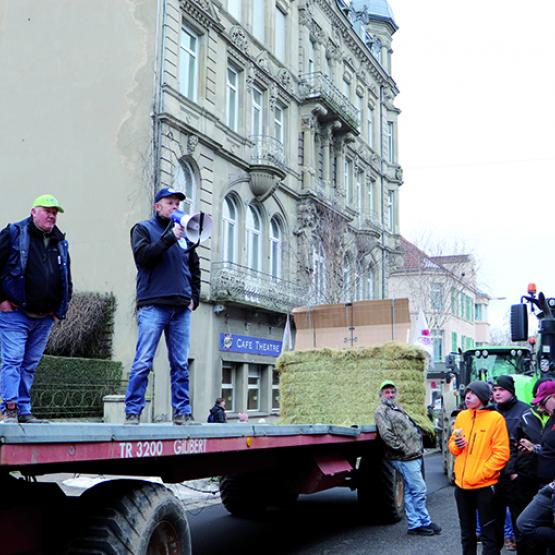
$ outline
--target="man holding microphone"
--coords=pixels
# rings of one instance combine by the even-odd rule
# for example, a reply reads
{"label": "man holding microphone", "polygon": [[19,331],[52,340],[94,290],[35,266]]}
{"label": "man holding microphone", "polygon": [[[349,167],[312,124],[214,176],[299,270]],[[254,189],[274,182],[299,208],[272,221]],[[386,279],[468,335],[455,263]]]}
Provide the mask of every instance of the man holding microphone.
{"label": "man holding microphone", "polygon": [[138,338],[135,358],[131,368],[125,400],[126,424],[139,424],[140,415],[145,405],[145,395],[152,364],[159,341],[164,331],[167,346],[171,377],[171,393],[174,423],[179,425],[193,423],[192,411],[190,402],[188,360],[191,313],[199,306],[201,275],[198,255],[185,238],[183,227],[170,218],[178,208],[181,201],[185,200],[184,194],[171,188],[162,188],[156,195],[154,205],[155,214],[151,219],[137,223],[131,230],[131,244],[137,269],[137,304]]}

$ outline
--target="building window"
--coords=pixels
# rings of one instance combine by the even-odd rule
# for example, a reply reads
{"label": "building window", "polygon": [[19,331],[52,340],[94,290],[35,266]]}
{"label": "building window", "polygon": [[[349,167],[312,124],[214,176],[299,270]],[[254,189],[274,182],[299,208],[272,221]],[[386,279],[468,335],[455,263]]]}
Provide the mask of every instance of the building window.
{"label": "building window", "polygon": [[316,71],[316,55],[314,43],[310,40],[308,44],[307,68],[308,73],[312,73]]}
{"label": "building window", "polygon": [[353,203],[353,162],[349,158],[345,158],[344,167],[344,184],[346,192],[346,200],[347,206],[352,207]]}
{"label": "building window", "polygon": [[280,405],[280,401],[279,378],[279,373],[276,369],[272,369],[272,411],[275,412],[279,411]]}
{"label": "building window", "polygon": [[196,101],[197,95],[198,72],[199,62],[198,64],[199,48],[199,36],[184,25],[181,30],[181,39],[179,57],[179,92],[191,100]]}
{"label": "building window", "polygon": [[241,9],[243,0],[227,0],[228,11],[230,15],[231,15],[239,22],[241,22]]}
{"label": "building window", "polygon": [[236,263],[237,261],[237,211],[235,203],[229,196],[224,199],[223,212],[223,230],[222,234],[223,242],[223,261],[227,262]]}
{"label": "building window", "polygon": [[325,260],[322,246],[320,245],[313,250],[313,284],[316,301],[323,301],[325,289]]}
{"label": "building window", "polygon": [[227,69],[226,90],[226,123],[232,130],[237,131],[238,127],[239,94],[239,71],[233,66],[229,65]]}
{"label": "building window", "polygon": [[432,282],[430,286],[430,295],[431,309],[438,312],[443,309],[443,287],[441,283],[437,282]]}
{"label": "building window", "polygon": [[282,278],[282,247],[283,235],[279,221],[275,217],[271,219],[270,226],[270,265],[271,275],[276,278]]}
{"label": "building window", "polygon": [[372,221],[375,217],[375,184],[373,180],[368,180],[367,184],[368,188],[368,216]]}
{"label": "building window", "polygon": [[363,184],[364,174],[361,170],[356,172],[355,187],[356,205],[356,209],[359,215],[359,220],[362,215],[362,206]]}
{"label": "building window", "polygon": [[251,134],[257,136],[263,135],[263,95],[262,91],[255,87],[252,87],[252,107],[251,130]]}
{"label": "building window", "polygon": [[382,62],[382,44],[379,38],[374,38],[371,45],[371,52],[375,59],[381,64]]}
{"label": "building window", "polygon": [[451,294],[451,307],[452,313],[455,317],[459,315],[459,299],[457,291],[453,288],[452,287]]}
{"label": "building window", "polygon": [[236,395],[236,380],[237,370],[236,365],[228,363],[224,363],[222,367],[222,383],[221,396],[226,402],[226,410],[232,412],[236,411],[235,403]]}
{"label": "building window", "polygon": [[458,340],[456,332],[451,332],[451,351],[453,352],[457,352],[458,348],[458,345],[457,340]]}
{"label": "building window", "polygon": [[275,54],[277,58],[281,61],[285,61],[286,39],[286,14],[284,14],[280,8],[276,6],[275,13]]}
{"label": "building window", "polygon": [[431,329],[431,336],[433,348],[433,362],[441,362],[443,359],[443,331],[439,329]]}
{"label": "building window", "polygon": [[284,144],[285,135],[284,130],[284,108],[280,105],[276,104],[274,111],[274,137],[282,144]]}
{"label": "building window", "polygon": [[344,79],[343,82],[343,93],[346,98],[350,99],[351,89],[350,82],[346,79]]}
{"label": "building window", "polygon": [[256,0],[252,2],[252,17],[253,33],[254,37],[262,43],[266,42],[265,41],[265,0]]}
{"label": "building window", "polygon": [[260,411],[260,396],[261,374],[261,368],[257,365],[249,365],[248,374],[247,408],[247,411]]}
{"label": "building window", "polygon": [[359,125],[362,130],[363,125],[364,111],[364,98],[361,96],[357,96],[358,105],[359,119]]}
{"label": "building window", "polygon": [[192,213],[196,204],[195,202],[196,192],[194,174],[190,165],[185,161],[179,161],[176,166],[176,172],[172,184],[172,186],[175,190],[183,192],[186,196],[185,200],[182,202],[180,207],[182,211],[188,214]]}
{"label": "building window", "polygon": [[258,211],[254,206],[250,205],[247,212],[246,233],[247,255],[247,264],[249,268],[257,271],[261,271],[261,253],[260,255],[261,242],[260,238],[261,234],[261,229],[260,216]]}
{"label": "building window", "polygon": [[367,111],[367,141],[369,146],[373,149],[374,147],[374,139],[373,141],[374,133],[374,128],[373,130],[374,122],[373,124],[374,118],[374,112],[372,107],[368,106]]}
{"label": "building window", "polygon": [[375,297],[375,278],[376,280],[375,271],[373,265],[368,266],[367,283],[366,282],[367,291],[367,299],[372,301]]}
{"label": "building window", "polygon": [[395,160],[394,143],[394,122],[387,122],[386,130],[387,152],[387,161],[392,164]]}
{"label": "building window", "polygon": [[352,302],[352,275],[353,273],[352,268],[352,264],[350,256],[345,255],[343,262],[343,298],[344,302]]}
{"label": "building window", "polygon": [[476,303],[475,306],[475,320],[479,322],[485,322],[487,321],[486,312],[486,305],[482,303]]}
{"label": "building window", "polygon": [[394,230],[394,191],[387,191],[386,205],[387,219],[387,225],[389,230],[392,231]]}

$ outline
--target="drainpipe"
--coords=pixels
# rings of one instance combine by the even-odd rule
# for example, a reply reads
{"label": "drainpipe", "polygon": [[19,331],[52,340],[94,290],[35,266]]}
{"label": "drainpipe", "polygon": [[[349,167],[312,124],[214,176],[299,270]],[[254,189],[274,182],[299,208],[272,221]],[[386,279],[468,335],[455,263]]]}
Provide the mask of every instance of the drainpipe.
{"label": "drainpipe", "polygon": [[152,187],[153,194],[158,188],[160,177],[161,139],[162,127],[159,118],[160,114],[164,112],[162,87],[164,80],[164,56],[166,40],[167,16],[167,0],[158,0],[157,5],[157,14],[156,37],[155,48],[156,46],[155,65],[153,90],[153,106],[151,116],[153,124],[152,133],[152,176],[153,180]]}
{"label": "drainpipe", "polygon": [[[163,95],[162,88],[164,76],[164,57],[166,38],[167,0],[157,0],[157,14],[155,47],[156,51],[155,56],[155,67],[153,81],[153,103],[151,115],[152,123],[152,181],[149,185],[152,196],[150,200],[154,199],[154,192],[158,189],[160,172],[161,142],[161,124],[158,116],[163,112]],[[156,408],[156,379],[154,371],[152,378],[150,409],[151,413],[151,422],[155,422]]]}
{"label": "drainpipe", "polygon": [[381,241],[382,245],[381,256],[382,260],[381,277],[381,298],[385,299],[385,251],[385,221],[384,216],[385,212],[384,205],[384,181],[383,177],[384,169],[384,162],[383,117],[383,85],[380,85],[380,131],[379,135],[380,143],[380,187],[381,207],[380,205],[381,213]]}

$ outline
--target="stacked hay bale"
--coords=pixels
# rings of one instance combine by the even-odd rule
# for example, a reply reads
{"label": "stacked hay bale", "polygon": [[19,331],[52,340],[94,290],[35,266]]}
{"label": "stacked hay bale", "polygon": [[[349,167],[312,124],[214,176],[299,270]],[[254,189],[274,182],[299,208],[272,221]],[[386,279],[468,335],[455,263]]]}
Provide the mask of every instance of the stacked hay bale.
{"label": "stacked hay bale", "polygon": [[398,388],[398,400],[416,422],[427,432],[433,433],[433,427],[426,414],[424,381],[425,359],[426,355],[424,351],[414,346],[392,342],[381,346],[356,349],[325,349],[297,352],[287,352],[281,355],[276,365],[280,373],[280,400],[281,424],[322,423],[348,426],[374,423],[374,414],[379,402],[379,385],[386,379],[394,380]]}

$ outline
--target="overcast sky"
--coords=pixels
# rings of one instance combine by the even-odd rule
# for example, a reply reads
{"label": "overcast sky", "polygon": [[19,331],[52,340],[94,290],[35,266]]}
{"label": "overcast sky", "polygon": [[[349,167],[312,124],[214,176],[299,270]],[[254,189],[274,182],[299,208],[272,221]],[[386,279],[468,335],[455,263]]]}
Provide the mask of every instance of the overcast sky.
{"label": "overcast sky", "polygon": [[401,234],[413,242],[425,241],[445,245],[444,252],[454,245],[461,245],[478,259],[480,286],[493,297],[507,297],[505,301],[491,301],[489,315],[493,326],[501,326],[511,303],[517,303],[531,280],[549,296],[555,296],[555,153],[554,149],[555,117],[555,2],[547,0],[467,0],[458,2],[446,0],[389,0],[399,28],[393,39],[393,76],[401,91],[395,103],[402,111],[399,120],[399,158],[405,174],[400,199]]}

